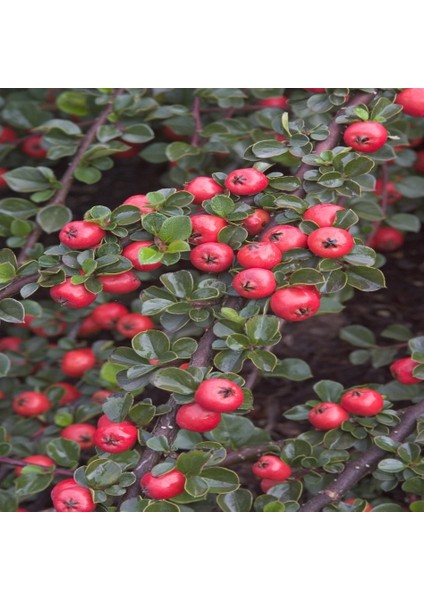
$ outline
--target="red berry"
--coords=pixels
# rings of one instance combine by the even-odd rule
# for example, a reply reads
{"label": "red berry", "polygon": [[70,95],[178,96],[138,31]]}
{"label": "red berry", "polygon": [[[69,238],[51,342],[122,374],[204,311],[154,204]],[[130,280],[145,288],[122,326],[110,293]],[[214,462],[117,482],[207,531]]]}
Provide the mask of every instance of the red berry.
{"label": "red berry", "polygon": [[114,329],[119,319],[124,315],[128,314],[128,310],[123,304],[115,302],[109,302],[96,307],[91,314],[91,316],[98,325],[104,329]]}
{"label": "red berry", "polygon": [[227,244],[216,242],[210,242],[201,244],[193,248],[190,254],[190,260],[194,267],[201,271],[210,272],[221,272],[227,270],[232,264],[234,257],[234,253],[231,247]]}
{"label": "red berry", "polygon": [[282,253],[275,243],[263,241],[265,242],[254,242],[242,247],[237,254],[237,259],[241,266],[248,268],[256,268],[271,269],[280,264],[282,257]]}
{"label": "red berry", "polygon": [[50,288],[50,295],[53,300],[64,306],[68,306],[71,308],[84,308],[93,302],[97,296],[85,288],[84,284],[71,284],[71,278],[67,278],[66,281]]}
{"label": "red berry", "polygon": [[59,402],[59,406],[61,406],[72,403],[78,400],[81,396],[80,390],[73,385],[66,382],[59,382],[61,383],[56,383],[49,386],[48,391],[57,389],[61,391],[62,395]]}
{"label": "red berry", "polygon": [[129,146],[126,150],[121,151],[114,154],[114,157],[120,159],[126,159],[134,157],[138,155],[141,148],[141,144],[135,143],[131,143],[127,141],[121,139],[117,140]]}
{"label": "red berry", "polygon": [[289,225],[278,225],[268,230],[262,240],[274,243],[279,249],[282,252],[295,248],[307,248],[307,235],[305,234],[297,227]]}
{"label": "red berry", "polygon": [[94,436],[96,432],[96,427],[90,424],[80,423],[76,423],[78,424],[73,424],[66,427],[59,433],[62,438],[74,441],[80,445],[81,449],[88,449],[94,447]]}
{"label": "red berry", "polygon": [[98,390],[92,394],[91,399],[94,403],[101,404],[107,400],[114,392],[113,392],[109,390]]}
{"label": "red berry", "polygon": [[[388,202],[390,204],[397,202],[402,196],[402,194],[396,190],[395,184],[392,180],[387,182],[386,190]],[[382,195],[383,189],[383,179],[377,179],[376,181],[375,192],[378,196]]]}
{"label": "red berry", "polygon": [[346,230],[334,227],[322,227],[312,232],[308,238],[308,247],[315,255],[326,258],[337,258],[348,254],[352,249],[354,245],[354,240],[351,234]]}
{"label": "red berry", "polygon": [[404,244],[405,238],[403,233],[398,230],[391,227],[379,227],[370,240],[369,239],[368,245],[378,251],[387,252],[393,251],[398,249]]}
{"label": "red berry", "polygon": [[232,284],[234,288],[240,296],[247,298],[256,299],[268,297],[270,295],[275,291],[277,284],[275,277],[272,271],[260,268],[252,268],[239,272],[234,278]]}
{"label": "red berry", "polygon": [[212,177],[206,177],[202,176],[196,178],[189,182],[184,185],[184,189],[189,193],[193,194],[194,198],[193,203],[196,204],[200,204],[204,201],[210,199],[216,195],[224,192],[223,187],[216,182]]}
{"label": "red berry", "polygon": [[103,291],[107,293],[118,294],[124,294],[132,292],[140,288],[141,282],[131,270],[120,274],[100,276],[98,278],[101,282],[103,287]]}
{"label": "red berry", "polygon": [[51,406],[49,398],[44,394],[32,391],[28,391],[20,394],[14,398],[12,405],[14,412],[22,416],[27,417],[37,416],[50,410]]}
{"label": "red berry", "polygon": [[185,476],[178,469],[173,469],[163,475],[155,476],[150,472],[142,477],[140,483],[142,489],[150,498],[158,500],[171,498],[180,494],[184,491],[184,487],[186,480]]}
{"label": "red berry", "polygon": [[383,410],[384,398],[377,392],[371,389],[365,388],[354,388],[343,394],[341,398],[341,406],[350,413],[361,416],[374,416]]}
{"label": "red berry", "polygon": [[183,369],[181,370],[185,370],[190,367],[190,362],[184,362],[186,363],[182,363],[178,368]]}
{"label": "red berry", "polygon": [[253,474],[259,477],[281,482],[289,478],[292,473],[290,466],[278,457],[273,455],[265,455],[253,464],[252,469]]}
{"label": "red berry", "polygon": [[405,114],[417,117],[424,117],[424,88],[406,88],[396,96],[395,102],[403,107],[403,111]]}
{"label": "red berry", "polygon": [[424,173],[424,150],[421,150],[417,152],[417,157],[413,167],[415,171],[420,173]]}
{"label": "red berry", "polygon": [[121,317],[118,321],[116,325],[116,330],[122,335],[128,338],[132,338],[137,334],[147,330],[155,329],[155,325],[150,317],[139,314],[134,313],[130,313]]}
{"label": "red berry", "polygon": [[6,336],[8,337],[1,338],[0,341],[0,351],[11,351],[18,352],[23,342],[23,339],[16,336]]}
{"label": "red berry", "polygon": [[83,337],[87,337],[95,334],[101,331],[101,327],[94,321],[90,315],[84,319],[83,319],[82,323],[78,331],[78,336]]}
{"label": "red berry", "polygon": [[341,210],[346,210],[342,207],[334,204],[324,203],[313,206],[306,210],[303,215],[303,219],[315,222],[319,227],[329,227],[333,226],[337,216],[337,212]]}
{"label": "red berry", "polygon": [[26,139],[22,144],[22,151],[28,156],[32,158],[39,159],[44,159],[47,155],[47,151],[42,145],[43,140],[42,136],[35,136]]}
{"label": "red berry", "polygon": [[367,121],[365,122],[357,122],[350,125],[345,130],[343,138],[346,145],[352,147],[353,150],[366,153],[373,153],[380,149],[386,142],[388,137],[388,133],[385,127],[381,123],[372,121]]}
{"label": "red berry", "polygon": [[138,433],[136,426],[127,421],[116,423],[112,422],[103,426],[99,426],[95,433],[94,440],[96,447],[106,452],[115,454],[124,452],[132,448],[137,441]]}
{"label": "red berry", "polygon": [[277,316],[289,321],[301,321],[310,318],[316,314],[320,307],[320,294],[314,286],[309,286],[303,285],[301,286],[287,287],[279,290],[272,295],[270,305],[272,312]]}
{"label": "red berry", "polygon": [[3,176],[4,174],[5,176],[8,172],[8,170],[1,168],[0,169],[0,189],[9,187],[6,181]]}
{"label": "red berry", "polygon": [[271,97],[262,99],[258,101],[258,105],[266,107],[281,108],[283,109],[287,107],[289,102],[287,98],[284,96],[281,96],[277,97]]}
{"label": "red berry", "polygon": [[[352,505],[356,502],[357,498],[350,498],[342,501],[345,504]],[[372,510],[372,506],[367,502],[366,501],[365,506],[363,512],[371,512]]]}
{"label": "red berry", "polygon": [[338,427],[345,421],[349,420],[349,414],[340,405],[328,402],[324,402],[317,405],[311,409],[308,415],[308,420],[316,429],[323,430],[330,430]]}
{"label": "red berry", "polygon": [[260,171],[254,168],[246,168],[242,169],[238,169],[230,172],[226,178],[225,183],[226,188],[231,192],[240,195],[249,195],[256,194],[264,190],[268,185],[268,179],[266,175]]}
{"label": "red berry", "polygon": [[221,420],[221,413],[212,411],[205,409],[197,403],[192,403],[180,407],[176,415],[176,421],[179,427],[190,431],[201,432],[211,431],[218,426]]}
{"label": "red berry", "polygon": [[6,144],[14,141],[18,138],[17,137],[16,133],[10,128],[6,126],[2,126],[0,134],[0,144]]}
{"label": "red berry", "polygon": [[262,209],[255,209],[253,213],[241,222],[245,228],[250,235],[256,235],[260,233],[264,228],[271,218],[268,212]]}
{"label": "red berry", "polygon": [[134,206],[138,208],[142,214],[146,214],[156,211],[150,204],[148,199],[146,195],[141,194],[139,195],[134,195],[127,198],[123,203],[123,205],[129,205]]}
{"label": "red berry", "polygon": [[392,376],[397,379],[400,383],[405,384],[411,384],[420,383],[424,380],[418,378],[413,375],[414,368],[421,364],[409,357],[398,359],[398,360],[391,364],[390,369]]}
{"label": "red berry", "polygon": [[81,377],[87,371],[94,367],[96,363],[96,358],[93,351],[89,348],[78,349],[69,351],[64,354],[61,367],[63,373],[70,377]]}
{"label": "red berry", "polygon": [[58,483],[52,490],[51,495],[54,507],[57,512],[91,512],[95,510],[96,506],[92,499],[91,492],[86,488],[77,484],[73,480],[69,480],[73,482],[73,485],[63,486],[58,489],[56,488],[65,482]]}
{"label": "red berry", "polygon": [[60,491],[67,489],[72,488],[78,485],[75,480],[71,478],[66,478],[68,479],[63,480],[54,486],[51,492],[51,497],[57,496]]}
{"label": "red berry", "polygon": [[[44,467],[50,467],[55,465],[54,461],[46,455],[32,455],[22,459],[26,464],[36,465]],[[24,467],[15,467],[15,472],[16,476],[20,476]]]}
{"label": "red berry", "polygon": [[97,224],[86,221],[72,221],[64,226],[59,233],[59,238],[62,243],[71,249],[76,250],[90,249],[95,247],[102,241],[105,236],[105,231]]}
{"label": "red berry", "polygon": [[241,406],[244,401],[244,397],[242,388],[231,380],[220,378],[212,378],[202,382],[197,389],[194,396],[195,402],[205,409],[217,412],[230,412],[235,410]]}
{"label": "red berry", "polygon": [[156,269],[161,266],[163,266],[161,262],[150,264],[141,264],[139,257],[139,253],[142,248],[149,247],[153,245],[153,241],[138,241],[130,244],[123,250],[122,255],[126,258],[132,263],[134,268],[139,271],[151,271]]}
{"label": "red berry", "polygon": [[226,220],[217,216],[205,214],[200,214],[198,215],[194,215],[190,217],[192,225],[192,233],[189,240],[192,244],[197,245],[210,242],[217,242],[219,232],[228,224]]}

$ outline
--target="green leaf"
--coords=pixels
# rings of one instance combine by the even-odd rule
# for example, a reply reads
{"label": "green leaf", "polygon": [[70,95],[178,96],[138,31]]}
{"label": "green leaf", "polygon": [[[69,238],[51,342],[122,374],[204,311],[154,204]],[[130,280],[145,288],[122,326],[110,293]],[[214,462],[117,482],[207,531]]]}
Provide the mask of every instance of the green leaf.
{"label": "green leaf", "polygon": [[373,442],[380,448],[386,451],[387,452],[393,452],[395,453],[399,445],[399,443],[393,440],[388,436],[375,436]]}
{"label": "green leaf", "polygon": [[362,200],[355,203],[353,207],[358,217],[364,220],[371,221],[379,221],[384,219],[384,215],[380,206],[377,201],[369,200]]}
{"label": "green leaf", "polygon": [[424,177],[414,176],[407,176],[396,182],[396,188],[400,193],[407,198],[420,198],[424,197]]}
{"label": "green leaf", "polygon": [[20,219],[27,219],[35,215],[38,209],[36,205],[32,201],[21,198],[15,198],[11,197],[0,200],[0,214],[8,215],[9,216]]}
{"label": "green leaf", "polygon": [[187,493],[191,496],[195,498],[203,497],[208,491],[208,485],[202,477],[198,476],[189,476],[186,481],[184,488]]}
{"label": "green leaf", "polygon": [[121,137],[124,141],[131,143],[140,144],[146,143],[154,138],[154,133],[151,127],[147,125],[142,123],[136,124],[125,127],[124,131]]}
{"label": "green leaf", "polygon": [[161,389],[185,395],[191,395],[197,389],[198,385],[192,375],[188,372],[175,367],[169,367],[167,368],[160,369],[154,373],[151,379],[153,385]]}
{"label": "green leaf", "polygon": [[123,421],[127,416],[133,404],[133,396],[130,394],[114,394],[109,397],[102,405],[103,411],[110,420],[117,423]]}
{"label": "green leaf", "polygon": [[194,156],[199,154],[200,152],[199,148],[186,143],[176,141],[178,142],[173,142],[166,147],[166,156],[170,162],[181,160],[180,159],[187,156]]}
{"label": "green leaf", "polygon": [[35,129],[39,130],[37,131],[48,132],[53,129],[59,130],[67,135],[72,136],[77,136],[81,134],[81,130],[79,126],[75,123],[69,120],[61,119],[51,119],[46,121],[40,125]]}
{"label": "green leaf", "polygon": [[236,225],[229,225],[220,230],[218,237],[219,242],[230,246],[234,249],[240,248],[243,243],[248,235],[247,231],[243,228]]}
{"label": "green leaf", "polygon": [[258,346],[274,343],[280,339],[279,329],[280,325],[278,318],[270,315],[259,315],[249,319],[246,323],[245,327],[246,333],[251,343]]}
{"label": "green leaf", "polygon": [[85,478],[90,487],[97,488],[103,488],[111,486],[118,481],[122,473],[122,466],[110,459],[105,459],[99,458],[91,461],[84,472]]}
{"label": "green leaf", "polygon": [[168,273],[160,276],[160,280],[169,291],[178,298],[185,298],[190,297],[193,291],[194,287],[194,282],[192,274],[188,271],[183,270],[178,272]]}
{"label": "green leaf", "polygon": [[6,298],[0,301],[0,320],[10,323],[21,323],[24,321],[25,313],[24,307],[22,303],[12,298]]}
{"label": "green leaf", "polygon": [[226,340],[226,344],[231,350],[236,351],[242,351],[249,348],[250,344],[249,340],[246,335],[237,334],[233,334],[228,336]]}
{"label": "green leaf", "polygon": [[397,213],[387,218],[386,221],[388,225],[400,231],[419,232],[421,228],[421,222],[418,216],[413,214],[405,213]]}
{"label": "green leaf", "polygon": [[192,227],[190,218],[186,216],[171,216],[162,225],[158,235],[163,242],[168,243],[179,240],[186,240],[191,235]]}
{"label": "green leaf", "polygon": [[55,231],[59,231],[63,226],[72,220],[72,213],[68,207],[57,205],[47,206],[39,211],[36,219],[41,228],[47,233],[51,233]]}
{"label": "green leaf", "polygon": [[150,163],[157,164],[163,163],[168,161],[167,153],[167,149],[168,145],[166,142],[159,142],[150,144],[140,152],[143,159]]}
{"label": "green leaf", "polygon": [[324,174],[319,177],[318,182],[321,185],[327,188],[335,188],[339,187],[343,185],[343,180],[340,172],[335,171],[331,171]]}
{"label": "green leaf", "polygon": [[147,403],[141,402],[132,407],[129,412],[130,418],[137,426],[141,427],[146,425],[151,422],[155,415],[156,411],[155,407]]}
{"label": "green leaf", "polygon": [[297,421],[302,421],[307,420],[310,411],[310,407],[303,405],[297,405],[287,410],[283,413],[284,417],[290,420]]}
{"label": "green leaf", "polygon": [[14,265],[8,262],[5,262],[0,264],[0,284],[3,284],[8,282],[15,277],[16,273],[16,271]]}
{"label": "green leaf", "polygon": [[52,183],[57,181],[52,170],[45,167],[20,167],[10,171],[5,175],[3,177],[7,182],[9,186],[12,190],[24,193],[35,192],[48,189],[52,187]]}
{"label": "green leaf", "polygon": [[171,502],[164,500],[157,501],[151,502],[144,508],[143,512],[180,512],[180,508],[175,504]]}
{"label": "green leaf", "polygon": [[[46,473],[44,469],[39,468],[37,473],[33,465],[30,472],[23,472],[15,481],[16,494],[20,498],[36,494],[46,489],[51,483],[53,479],[53,473]],[[26,466],[23,471],[27,470]]]}
{"label": "green leaf", "polygon": [[348,274],[348,283],[353,287],[366,292],[372,292],[386,287],[385,277],[381,271],[374,268],[363,266],[354,266],[349,269]]}
{"label": "green leaf", "polygon": [[357,347],[363,348],[367,348],[372,347],[376,345],[376,340],[374,335],[372,331],[366,327],[359,325],[353,325],[344,327],[340,331],[340,338],[345,341]]}
{"label": "green leaf", "polygon": [[238,489],[240,485],[239,479],[236,473],[228,469],[219,467],[213,467],[202,470],[202,477],[208,485],[209,491],[211,493],[226,493],[234,491]]}
{"label": "green leaf", "polygon": [[397,459],[388,458],[381,460],[378,464],[378,468],[385,472],[391,473],[395,473],[403,471],[407,467],[404,463]]}
{"label": "green leaf", "polygon": [[254,426],[251,420],[247,418],[232,414],[227,414],[223,413],[221,423],[212,431],[206,434],[207,438],[220,443],[226,447],[237,449],[247,446],[254,446],[270,440],[270,436],[266,432],[259,428]]}
{"label": "green leaf", "polygon": [[283,191],[292,192],[299,188],[301,185],[300,179],[296,177],[290,176],[279,176],[277,177],[273,177],[269,179],[269,183],[270,187],[279,190]]}
{"label": "green leaf", "polygon": [[137,334],[132,340],[132,346],[135,352],[140,356],[146,359],[158,359],[170,350],[170,341],[166,334],[161,331],[153,330],[149,330]]}
{"label": "green leaf", "polygon": [[277,364],[277,357],[272,353],[268,351],[264,350],[256,350],[248,352],[248,357],[259,370],[265,373],[271,373],[275,368]]}
{"label": "green leaf", "polygon": [[415,337],[409,340],[408,345],[409,348],[412,353],[424,353],[424,336],[418,336],[420,337]]}
{"label": "green leaf", "polygon": [[359,158],[354,158],[347,163],[344,170],[345,174],[349,177],[354,177],[368,173],[374,168],[375,164],[371,158],[363,156],[357,157]]}
{"label": "green leaf", "polygon": [[343,385],[337,382],[329,380],[321,380],[313,386],[314,391],[322,402],[337,402],[341,395],[344,389]]}
{"label": "green leaf", "polygon": [[80,447],[78,443],[74,441],[62,438],[58,438],[50,441],[47,445],[46,448],[48,456],[59,466],[74,468],[78,465],[80,453]]}
{"label": "green leaf", "polygon": [[141,264],[145,265],[149,265],[157,263],[162,261],[163,257],[163,253],[151,247],[144,247],[140,249],[138,257]]}
{"label": "green leaf", "polygon": [[[392,339],[403,342],[403,341],[407,341],[411,338],[412,334],[411,330],[407,327],[403,325],[399,324],[394,324],[387,327],[381,332],[381,336],[387,338]],[[423,352],[424,350],[424,343],[423,345]]]}
{"label": "green leaf", "polygon": [[264,507],[263,512],[285,512],[286,509],[285,504],[277,500],[267,503]]}
{"label": "green leaf", "polygon": [[101,180],[101,171],[95,167],[91,166],[87,166],[83,167],[79,166],[74,173],[76,180],[80,181],[89,185],[96,183]]}
{"label": "green leaf", "polygon": [[290,380],[295,381],[302,381],[308,379],[312,377],[312,373],[310,368],[308,364],[304,361],[300,359],[294,358],[287,358],[278,361],[276,366],[272,373],[272,377],[283,377]]}
{"label": "green leaf", "polygon": [[246,358],[246,354],[238,351],[228,350],[224,350],[217,353],[214,358],[214,364],[216,368],[224,372],[239,372],[243,366],[244,361]]}
{"label": "green leaf", "polygon": [[56,103],[59,109],[63,112],[79,116],[84,116],[88,114],[87,98],[82,92],[68,91],[64,92],[60,93],[56,100]]}
{"label": "green leaf", "polygon": [[226,217],[228,214],[232,213],[235,207],[235,204],[233,200],[227,196],[220,194],[218,194],[208,202],[207,206],[211,208],[215,214],[222,217]]}
{"label": "green leaf", "polygon": [[11,364],[9,357],[2,353],[0,353],[0,377],[4,377],[8,374]]}
{"label": "green leaf", "polygon": [[[402,484],[402,490],[408,493],[416,494],[422,496],[424,495],[424,480],[420,477],[411,477]],[[405,465],[402,466],[405,468]],[[396,461],[399,462],[401,461]]]}
{"label": "green leaf", "polygon": [[350,209],[345,210],[337,211],[334,226],[339,228],[348,229],[358,222],[358,217],[356,213]]}
{"label": "green leaf", "polygon": [[322,273],[315,269],[311,268],[303,268],[295,271],[291,275],[289,280],[291,285],[297,285],[301,284],[310,285],[318,285],[324,282],[324,277]]}
{"label": "green leaf", "polygon": [[265,159],[277,156],[279,156],[287,151],[287,147],[283,143],[276,140],[263,140],[252,145],[251,150],[256,157]]}
{"label": "green leaf", "polygon": [[188,452],[180,454],[177,460],[176,465],[177,469],[187,476],[195,476],[200,474],[203,468],[208,461],[210,457],[210,453],[197,450],[193,450]]}
{"label": "green leaf", "polygon": [[355,245],[351,252],[343,257],[344,260],[350,264],[360,266],[371,266],[375,264],[376,258],[376,252],[372,249],[366,246],[359,245]]}
{"label": "green leaf", "polygon": [[158,436],[153,436],[148,439],[146,443],[147,447],[155,451],[160,452],[170,452],[170,446],[167,438],[163,434]]}
{"label": "green leaf", "polygon": [[223,512],[250,512],[253,502],[253,498],[252,494],[249,490],[243,489],[238,489],[238,490],[224,494],[217,495],[217,502],[219,506]]}

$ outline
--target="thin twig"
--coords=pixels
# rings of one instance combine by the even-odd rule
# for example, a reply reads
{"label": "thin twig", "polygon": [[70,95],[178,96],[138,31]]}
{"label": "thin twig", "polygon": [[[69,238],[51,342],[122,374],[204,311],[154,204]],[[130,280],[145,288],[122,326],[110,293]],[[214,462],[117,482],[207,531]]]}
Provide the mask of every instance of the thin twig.
{"label": "thin twig", "polygon": [[[0,457],[0,464],[11,466],[17,466],[22,467],[29,466],[32,464],[25,461],[26,460],[15,459],[7,457]],[[69,469],[59,468],[54,468],[54,475],[61,475],[69,477],[73,477],[74,471]],[[36,465],[46,470],[50,469],[50,467],[40,466],[42,465]]]}
{"label": "thin twig", "polygon": [[229,452],[224,460],[218,465],[221,467],[228,467],[243,462],[255,460],[264,454],[274,450],[276,446],[280,448],[285,444],[285,440],[280,440],[263,443],[265,444],[254,447],[247,447],[240,450]]}
{"label": "thin twig", "polygon": [[39,275],[37,272],[36,274],[30,275],[17,279],[0,290],[0,300],[11,297],[18,293],[22,288],[26,284],[34,282],[38,279]]}

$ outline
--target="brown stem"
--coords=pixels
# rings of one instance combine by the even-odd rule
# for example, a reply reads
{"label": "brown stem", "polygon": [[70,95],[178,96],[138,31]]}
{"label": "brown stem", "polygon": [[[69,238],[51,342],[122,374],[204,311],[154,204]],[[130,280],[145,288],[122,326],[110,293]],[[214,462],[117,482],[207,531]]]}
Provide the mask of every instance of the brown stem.
{"label": "brown stem", "polygon": [[228,467],[242,462],[254,460],[267,453],[275,449],[277,445],[280,449],[284,444],[286,440],[279,440],[264,443],[264,444],[254,447],[243,448],[242,450],[233,451],[228,453],[226,457],[219,465],[221,467]]}
{"label": "brown stem", "polygon": [[388,188],[389,176],[389,171],[387,163],[381,164],[381,178],[382,182],[381,201],[381,207],[383,218],[373,223],[372,229],[366,240],[366,245],[369,245],[376,232],[379,228],[383,220],[385,219],[389,202],[389,192]]}
{"label": "brown stem", "polygon": [[[381,459],[386,455],[385,451],[373,445],[371,448],[355,460],[349,462],[342,474],[328,487],[308,501],[300,508],[300,512],[319,512],[326,506],[331,503],[339,501],[349,489],[353,487],[364,477],[373,471]],[[390,438],[394,441],[401,442],[414,430],[418,418],[424,415],[424,401],[421,402],[406,409],[403,413],[403,417],[400,423],[395,428]]]}
{"label": "brown stem", "polygon": [[195,95],[193,103],[192,114],[194,121],[195,127],[191,142],[191,146],[199,146],[199,139],[202,128],[201,116],[200,111],[200,98]]}
{"label": "brown stem", "polygon": [[37,272],[36,274],[30,275],[17,279],[0,290],[0,300],[11,297],[18,293],[22,288],[26,284],[34,282],[38,279],[39,275]]}
{"label": "brown stem", "polygon": [[[6,457],[0,457],[0,464],[12,466],[28,466],[31,464],[23,460]],[[61,475],[69,477],[73,477],[74,471],[68,469],[60,468],[54,468],[54,475]],[[45,467],[41,466],[41,468],[49,469],[49,467]],[[41,465],[36,465],[39,466]]]}

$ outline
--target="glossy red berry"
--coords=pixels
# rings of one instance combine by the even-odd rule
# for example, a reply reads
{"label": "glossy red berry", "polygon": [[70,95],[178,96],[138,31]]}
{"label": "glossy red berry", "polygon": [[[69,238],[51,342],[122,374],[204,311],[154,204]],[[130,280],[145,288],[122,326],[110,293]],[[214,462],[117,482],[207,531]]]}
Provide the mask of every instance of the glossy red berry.
{"label": "glossy red berry", "polygon": [[268,179],[266,175],[260,171],[252,167],[251,168],[237,169],[229,173],[225,181],[225,186],[229,191],[238,195],[249,195],[256,194],[264,190],[268,185]]}
{"label": "glossy red berry", "polygon": [[375,250],[383,252],[387,252],[394,251],[398,249],[404,244],[405,238],[403,233],[396,229],[391,227],[379,227],[370,240],[369,239],[368,245]]}
{"label": "glossy red berry", "polygon": [[337,212],[341,210],[346,210],[341,206],[337,205],[328,203],[324,203],[313,206],[306,210],[302,219],[315,222],[319,227],[329,227],[333,226],[337,216]]}
{"label": "glossy red berry", "polygon": [[146,495],[153,499],[159,500],[164,499],[168,499],[183,493],[186,480],[186,478],[183,473],[176,469],[174,469],[166,473],[158,476],[155,476],[150,472],[142,477],[140,483],[142,489]]}
{"label": "glossy red berry", "polygon": [[244,400],[244,396],[242,388],[237,384],[231,380],[220,378],[212,378],[202,382],[197,389],[194,396],[195,402],[205,409],[217,412],[230,412],[235,410],[243,404]]}
{"label": "glossy red berry", "polygon": [[289,103],[288,99],[284,96],[280,96],[276,97],[271,97],[262,99],[258,101],[258,105],[265,107],[279,108],[283,109],[287,107]]}
{"label": "glossy red berry", "polygon": [[316,314],[320,307],[320,294],[314,286],[309,286],[303,285],[301,286],[288,287],[278,290],[272,295],[270,305],[272,312],[277,316],[289,321],[301,321],[310,318]]}
{"label": "glossy red berry", "polygon": [[156,211],[150,204],[148,199],[146,195],[141,194],[139,195],[134,195],[127,198],[123,203],[123,205],[129,205],[134,206],[138,208],[142,214],[146,214]]}
{"label": "glossy red berry", "polygon": [[[45,467],[50,467],[55,465],[54,461],[49,457],[45,455],[32,455],[26,457],[22,459],[25,463]],[[24,467],[20,466],[15,468],[15,475],[19,477],[22,473]]]}
{"label": "glossy red berry", "polygon": [[7,174],[8,172],[9,171],[3,168],[0,168],[0,189],[6,188],[8,187],[8,183],[7,182],[4,178],[3,176]]}
{"label": "glossy red berry", "polygon": [[2,126],[1,128],[0,137],[0,144],[5,144],[16,141],[17,140],[17,136],[15,132],[10,128],[6,126]]}
{"label": "glossy red berry", "polygon": [[419,364],[421,364],[409,357],[399,359],[390,365],[390,371],[393,377],[397,379],[400,383],[409,385],[423,382],[423,380],[418,378],[413,375],[413,371]]}
{"label": "glossy red berry", "polygon": [[192,225],[192,233],[189,239],[190,243],[197,245],[210,242],[218,242],[218,235],[223,228],[228,224],[226,220],[217,216],[206,214],[201,214],[197,215],[190,217]]}
{"label": "glossy red berry", "polygon": [[346,230],[334,227],[321,227],[312,232],[308,237],[308,247],[315,255],[326,258],[337,258],[348,254],[352,249],[354,245],[354,240],[351,234]]}
{"label": "glossy red berry", "polygon": [[241,266],[248,268],[254,268],[271,269],[277,266],[282,261],[282,254],[277,245],[270,242],[265,241],[263,242],[253,242],[242,247],[237,254],[237,259]]}
{"label": "glossy red berry", "polygon": [[200,204],[204,201],[210,199],[216,195],[224,192],[223,187],[216,182],[212,177],[208,177],[200,176],[185,184],[183,189],[190,193],[194,195],[193,204]]}
{"label": "glossy red berry", "polygon": [[126,258],[132,263],[134,268],[139,271],[151,271],[156,269],[162,265],[161,261],[151,264],[143,264],[140,262],[139,255],[141,249],[144,248],[149,247],[153,245],[153,241],[138,241],[130,244],[123,250],[122,255]]}
{"label": "glossy red berry", "polygon": [[47,152],[46,148],[44,148],[42,144],[43,140],[42,136],[34,136],[26,139],[22,144],[22,151],[28,156],[32,158],[38,159],[42,159],[47,156]]}
{"label": "glossy red berry", "polygon": [[87,371],[94,367],[96,363],[96,358],[93,351],[89,348],[78,349],[69,351],[64,354],[61,367],[63,373],[70,377],[81,377]]}
{"label": "glossy red berry", "polygon": [[61,393],[61,397],[59,401],[59,406],[61,406],[72,403],[78,400],[81,396],[80,390],[73,385],[66,382],[61,382],[50,385],[47,391],[57,390]]}
{"label": "glossy red berry", "polygon": [[406,88],[396,96],[395,102],[403,107],[403,111],[405,114],[417,117],[424,117],[424,88]]}
{"label": "glossy red berry", "polygon": [[357,122],[350,125],[345,130],[343,138],[346,145],[351,147],[354,150],[365,153],[373,153],[380,149],[386,142],[388,137],[388,133],[386,129],[381,123],[372,121],[366,121],[364,122]]}
{"label": "glossy red berry", "polygon": [[127,308],[122,304],[117,302],[112,302],[108,303],[105,303],[97,307],[92,311],[91,316],[96,323],[103,329],[114,329],[118,321],[121,317],[125,315],[129,312]]}
{"label": "glossy red berry", "polygon": [[307,235],[302,232],[299,228],[291,225],[278,225],[268,230],[263,237],[263,240],[275,244],[281,252],[284,252],[296,248],[307,248]]}
{"label": "glossy red berry", "polygon": [[275,291],[277,284],[275,277],[272,271],[260,268],[251,268],[240,272],[234,277],[232,284],[234,288],[240,296],[247,298],[256,299],[268,297]]}
{"label": "glossy red berry", "polygon": [[[387,199],[389,204],[392,204],[398,201],[403,195],[397,190],[393,181],[388,181],[386,188]],[[375,194],[382,195],[383,191],[383,179],[376,179]]]}
{"label": "glossy red berry", "polygon": [[0,339],[0,352],[7,351],[12,351],[17,352],[19,351],[24,340],[16,336],[8,336]]}
{"label": "glossy red berry", "polygon": [[80,327],[78,331],[78,337],[88,337],[100,332],[102,328],[94,321],[90,315],[83,320]]}
{"label": "glossy red berry", "polygon": [[137,441],[138,431],[135,425],[127,421],[116,423],[112,422],[103,426],[99,426],[94,436],[95,446],[101,450],[112,454],[125,452],[133,447]]}
{"label": "glossy red berry", "polygon": [[28,391],[20,394],[13,399],[12,408],[15,413],[25,417],[38,416],[50,410],[51,406],[49,398],[44,394],[32,391]]}
{"label": "glossy red berry", "polygon": [[67,306],[71,308],[83,308],[91,304],[96,299],[96,295],[85,288],[84,284],[75,284],[71,283],[71,278],[67,278],[66,281],[50,288],[50,295],[53,300],[63,306]]}
{"label": "glossy red berry", "polygon": [[209,242],[207,243],[201,244],[192,249],[190,256],[190,261],[194,267],[201,271],[210,272],[220,272],[228,270],[234,259],[234,253],[231,247],[227,244],[216,242]]}
{"label": "glossy red berry", "polygon": [[384,399],[379,393],[374,390],[366,388],[354,388],[343,394],[341,398],[341,406],[347,411],[353,414],[361,416],[374,416],[382,411],[384,403]]}
{"label": "glossy red berry", "polygon": [[323,430],[330,430],[338,427],[345,421],[349,420],[349,414],[340,405],[328,402],[323,402],[313,407],[308,414],[308,420],[316,429]]}
{"label": "glossy red berry", "polygon": [[102,241],[105,236],[105,231],[97,224],[86,221],[72,221],[64,226],[59,233],[59,238],[62,243],[71,249],[76,250],[81,250],[94,248]]}
{"label": "glossy red berry", "polygon": [[190,431],[201,432],[206,432],[215,429],[219,424],[221,420],[221,413],[212,411],[205,409],[197,403],[192,403],[180,407],[176,415],[176,421],[179,427]]}
{"label": "glossy red berry", "polygon": [[155,329],[155,325],[150,317],[135,313],[130,313],[121,317],[118,321],[116,325],[116,330],[122,335],[128,338],[132,338],[137,334],[147,330]]}
{"label": "glossy red berry", "polygon": [[[73,480],[66,480],[58,484],[52,489],[51,496],[55,510],[58,512],[91,512],[95,510],[96,506],[92,498],[90,490],[79,485]],[[67,481],[68,485],[62,485]]]}
{"label": "glossy red berry", "polygon": [[94,447],[94,436],[96,432],[96,427],[90,424],[82,423],[77,423],[68,426],[63,429],[60,433],[61,438],[77,442],[82,449],[88,449]]}
{"label": "glossy red berry", "polygon": [[103,287],[103,291],[107,293],[118,294],[123,294],[130,293],[140,288],[141,282],[135,274],[131,270],[123,273],[112,275],[99,276],[98,278],[101,282]]}
{"label": "glossy red berry", "polygon": [[285,462],[275,455],[264,455],[252,465],[252,471],[255,476],[281,482],[290,477],[292,473],[291,467]]}
{"label": "glossy red berry", "polygon": [[249,235],[256,235],[260,233],[271,219],[270,215],[267,211],[258,208],[254,210],[254,212],[241,222],[242,224],[247,231]]}

